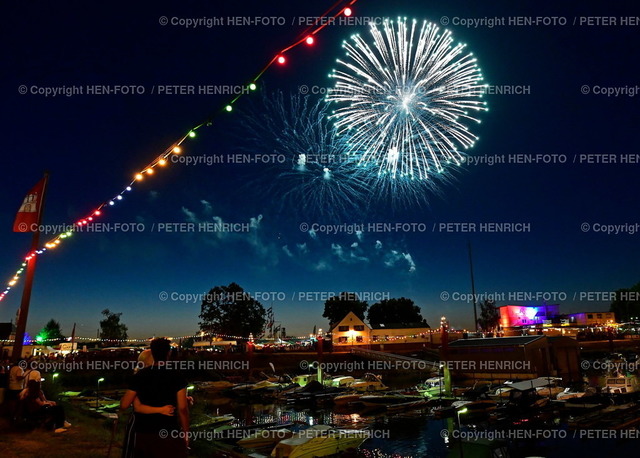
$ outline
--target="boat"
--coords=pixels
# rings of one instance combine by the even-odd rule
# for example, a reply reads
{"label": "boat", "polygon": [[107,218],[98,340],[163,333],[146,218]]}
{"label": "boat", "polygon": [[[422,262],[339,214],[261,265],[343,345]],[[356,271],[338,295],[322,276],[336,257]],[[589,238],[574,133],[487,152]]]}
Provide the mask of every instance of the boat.
{"label": "boat", "polygon": [[284,392],[280,398],[285,400],[289,403],[293,403],[327,401],[343,391],[342,389],[333,387],[327,387],[316,381],[312,381],[303,387],[298,387],[294,389]]}
{"label": "boat", "polygon": [[349,385],[349,388],[356,391],[383,391],[389,388],[381,382],[381,377],[371,373],[366,373],[363,379],[356,380]]}
{"label": "boat", "polygon": [[293,377],[292,381],[294,384],[298,384],[300,387],[304,387],[309,383],[313,381],[318,381],[318,377],[317,374],[302,374],[304,375],[300,375]]}
{"label": "boat", "polygon": [[416,389],[422,396],[431,398],[432,397],[439,396],[446,391],[445,385],[445,381],[444,377],[431,377],[421,384],[416,387]]}
{"label": "boat", "polygon": [[360,393],[351,393],[347,394],[341,394],[333,398],[333,401],[336,406],[343,406],[351,404],[358,402],[363,395]]}
{"label": "boat", "polygon": [[280,389],[281,385],[277,383],[272,382],[268,380],[263,380],[256,383],[251,384],[247,384],[236,386],[231,389],[231,393],[238,395],[257,395],[266,391],[271,391]]}
{"label": "boat", "polygon": [[549,383],[545,386],[538,386],[535,388],[538,395],[547,397],[551,399],[556,399],[557,395],[565,391],[565,387],[559,386],[558,383],[562,379],[550,377],[548,379]]}
{"label": "boat", "polygon": [[334,376],[323,380],[323,384],[329,387],[348,388],[352,383],[356,381],[355,377],[349,376]]}
{"label": "boat", "polygon": [[278,458],[306,458],[321,457],[333,455],[340,453],[349,449],[354,449],[358,447],[370,436],[367,430],[362,430],[336,429],[326,425],[316,425],[293,434],[292,438],[284,439],[277,444],[272,451],[270,456]]}
{"label": "boat", "polygon": [[237,384],[224,380],[219,381],[209,381],[195,382],[194,384],[196,391],[218,391],[233,388]]}
{"label": "boat", "polygon": [[478,400],[474,401],[468,402],[462,405],[457,409],[461,415],[471,416],[487,414],[491,412],[496,410],[497,406],[496,401],[492,400]]}
{"label": "boat", "polygon": [[569,387],[564,389],[564,391],[563,391],[556,396],[556,399],[560,401],[564,400],[580,398],[584,396],[587,392],[574,391],[570,388]]}
{"label": "boat", "polygon": [[508,385],[504,385],[497,388],[492,392],[487,394],[492,400],[497,400],[501,401],[509,399],[510,395],[510,391],[514,389]]}
{"label": "boat", "polygon": [[196,424],[191,425],[191,428],[194,429],[207,427],[216,427],[228,424],[232,422],[236,419],[233,415],[229,414],[217,416],[205,416],[204,420]]}
{"label": "boat", "polygon": [[619,376],[607,377],[605,380],[605,386],[602,390],[603,393],[608,394],[625,394],[634,393],[640,391],[640,388],[637,377],[634,375],[627,375],[623,376]]}
{"label": "boat", "polygon": [[550,386],[548,387],[540,387],[536,388],[536,392],[541,396],[543,396],[547,397],[551,399],[557,399],[557,396],[565,391],[565,387]]}
{"label": "boat", "polygon": [[252,432],[238,441],[236,444],[244,448],[253,448],[251,449],[270,447],[275,445],[282,440],[290,438],[295,434],[287,428],[280,428],[278,429],[263,429]]}
{"label": "boat", "polygon": [[377,395],[372,395],[360,396],[359,402],[366,407],[384,407],[390,405],[398,404],[420,400],[424,400],[424,397],[419,395],[415,396],[407,395],[396,393],[391,393],[387,394]]}

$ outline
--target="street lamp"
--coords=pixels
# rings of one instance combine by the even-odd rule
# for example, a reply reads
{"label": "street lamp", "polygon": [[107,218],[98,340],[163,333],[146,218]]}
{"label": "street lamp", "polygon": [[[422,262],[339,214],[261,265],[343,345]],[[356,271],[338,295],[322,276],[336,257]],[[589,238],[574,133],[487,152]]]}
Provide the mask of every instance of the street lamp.
{"label": "street lamp", "polygon": [[[457,411],[458,428],[459,432],[461,429],[460,414],[464,414],[468,412],[468,408],[464,408]],[[460,458],[461,457],[462,458],[464,457],[463,450],[463,442],[462,437],[459,433]]]}
{"label": "street lamp", "polygon": [[100,408],[99,407],[99,389],[100,383],[104,381],[106,379],[102,378],[99,378],[97,381],[96,400],[96,409]]}

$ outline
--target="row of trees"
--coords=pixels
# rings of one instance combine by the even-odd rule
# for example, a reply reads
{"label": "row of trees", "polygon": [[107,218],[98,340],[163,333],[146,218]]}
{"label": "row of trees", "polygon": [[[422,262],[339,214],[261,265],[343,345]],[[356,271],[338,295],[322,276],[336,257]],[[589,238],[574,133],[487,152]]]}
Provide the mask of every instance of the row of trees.
{"label": "row of trees", "polygon": [[410,299],[404,297],[385,299],[378,302],[370,306],[366,301],[362,301],[356,293],[343,292],[340,295],[332,297],[325,302],[324,312],[322,316],[328,319],[331,328],[346,316],[349,312],[353,312],[357,316],[363,320],[366,318],[372,326],[376,327],[382,324],[420,324],[420,326],[428,327],[428,323],[423,317],[419,307]]}
{"label": "row of trees", "polygon": [[[199,328],[204,332],[231,336],[247,336],[252,333],[257,338],[263,334],[267,323],[267,312],[263,305],[236,283],[232,283],[226,286],[217,286],[211,289],[201,304]],[[351,311],[361,319],[366,319],[374,327],[391,323],[400,325],[417,324],[428,328],[428,323],[422,315],[419,307],[410,299],[403,297],[382,300],[370,306],[366,301],[362,301],[356,293],[344,292],[325,301],[323,317],[328,319],[332,327]],[[635,320],[640,316],[640,282],[632,287],[616,291],[615,299],[611,304],[610,310],[614,312],[619,323]],[[128,336],[128,327],[120,321],[122,313],[115,313],[106,308],[101,312],[104,318],[100,322],[100,338],[104,340],[125,340]],[[498,328],[500,318],[498,308],[494,301],[484,300],[479,306],[478,326],[482,331],[493,332]],[[59,322],[51,318],[36,337],[37,341],[53,343],[65,340]]]}
{"label": "row of trees", "polygon": [[[122,313],[112,313],[109,309],[105,309],[100,313],[105,317],[100,322],[100,330],[99,335],[101,339],[108,341],[126,340],[129,337],[127,333],[128,329],[126,325],[120,321]],[[40,331],[35,338],[37,343],[54,344],[68,339],[62,333],[61,326],[58,321],[51,318]]]}
{"label": "row of trees", "polygon": [[[402,297],[383,300],[370,306],[365,301],[361,301],[355,293],[344,292],[339,295],[325,302],[323,317],[328,319],[332,327],[342,319],[347,313],[352,312],[364,320],[365,316],[370,324],[375,327],[381,324],[400,324],[404,325],[418,323],[422,326],[428,327],[427,321],[422,316],[419,307],[410,299]],[[478,323],[479,328],[486,332],[494,332],[499,325],[500,317],[495,301],[486,300],[479,304],[480,312]]]}
{"label": "row of trees", "polygon": [[[226,286],[216,286],[209,291],[201,305],[199,328],[206,333],[234,336],[247,336],[252,333],[257,338],[263,334],[267,323],[267,312],[263,305],[236,283],[232,283]],[[331,327],[341,320],[348,312],[353,312],[362,319],[367,319],[372,326],[391,323],[401,325],[416,324],[420,326],[429,327],[428,323],[423,317],[419,307],[410,299],[403,297],[382,300],[370,306],[355,293],[344,292],[337,296],[333,297],[326,301],[323,316],[329,320]],[[115,313],[107,309],[102,311],[103,318],[100,322],[100,339],[107,341],[126,340],[128,328],[121,320],[122,313]],[[52,318],[38,334],[38,341],[52,343],[64,340],[59,323]],[[497,309],[490,304],[481,305],[482,310],[479,322],[497,324]],[[482,324],[484,328],[490,324]]]}

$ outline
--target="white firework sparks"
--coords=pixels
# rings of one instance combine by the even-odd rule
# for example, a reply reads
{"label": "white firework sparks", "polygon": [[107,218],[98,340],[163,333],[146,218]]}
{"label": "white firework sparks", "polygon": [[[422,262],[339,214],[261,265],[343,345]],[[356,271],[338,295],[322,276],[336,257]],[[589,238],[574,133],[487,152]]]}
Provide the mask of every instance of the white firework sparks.
{"label": "white firework sparks", "polygon": [[372,177],[348,155],[345,141],[338,135],[328,119],[328,105],[321,99],[297,95],[286,96],[281,91],[273,94],[265,93],[260,101],[245,113],[239,135],[241,139],[241,148],[252,154],[272,154],[276,159],[262,166],[256,171],[258,178],[250,181],[250,187],[261,189],[260,195],[282,212],[294,212],[304,218],[317,217],[339,220],[361,214],[370,200]]}
{"label": "white firework sparks", "polygon": [[420,28],[415,20],[398,19],[397,21],[384,20],[381,29],[371,24],[372,46],[358,35],[354,35],[351,42],[344,42],[348,59],[338,61],[342,68],[329,75],[337,80],[326,99],[339,105],[331,116],[338,133],[346,135],[352,152],[362,166],[371,167],[382,177],[426,180],[432,172],[443,173],[446,164],[453,163],[460,165],[464,160],[464,153],[460,151],[472,147],[478,138],[464,123],[468,121],[481,122],[473,116],[478,112],[487,110],[485,102],[481,100],[485,87],[480,69],[471,53],[466,53],[464,44],[453,45],[453,37],[449,31],[440,32],[438,26],[424,20]]}

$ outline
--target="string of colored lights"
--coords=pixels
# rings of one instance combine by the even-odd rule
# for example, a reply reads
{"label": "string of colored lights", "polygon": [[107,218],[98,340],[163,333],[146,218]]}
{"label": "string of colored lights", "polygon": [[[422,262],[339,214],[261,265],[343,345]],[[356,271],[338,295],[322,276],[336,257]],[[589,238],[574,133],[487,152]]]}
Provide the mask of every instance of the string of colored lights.
{"label": "string of colored lights", "polygon": [[[201,127],[211,125],[215,117],[224,112],[231,112],[236,101],[246,92],[241,90],[223,109],[216,112],[205,121],[191,128],[187,133],[172,144],[168,148],[135,174],[133,180],[121,191],[112,198],[101,203],[85,216],[73,223],[72,229],[58,234],[49,240],[40,248],[27,254],[24,258],[19,269],[7,283],[5,288],[0,294],[0,302],[6,297],[9,292],[18,282],[31,259],[57,247],[65,240],[73,235],[76,227],[86,226],[103,215],[103,211],[112,207],[122,200],[127,193],[132,191],[136,183],[155,173],[155,169],[166,166],[169,162],[167,158],[174,154],[181,154],[183,150],[183,144],[186,140],[196,137],[196,133]],[[255,91],[258,87],[256,83],[269,68],[276,62],[282,66],[286,63],[285,54],[295,47],[303,43],[313,45],[315,41],[315,36],[323,29],[332,22],[329,18],[336,18],[341,15],[349,17],[353,14],[352,6],[358,0],[338,0],[324,13],[316,19],[315,24],[310,26],[301,33],[298,39],[288,46],[279,51],[246,85],[250,91]]]}

